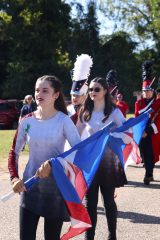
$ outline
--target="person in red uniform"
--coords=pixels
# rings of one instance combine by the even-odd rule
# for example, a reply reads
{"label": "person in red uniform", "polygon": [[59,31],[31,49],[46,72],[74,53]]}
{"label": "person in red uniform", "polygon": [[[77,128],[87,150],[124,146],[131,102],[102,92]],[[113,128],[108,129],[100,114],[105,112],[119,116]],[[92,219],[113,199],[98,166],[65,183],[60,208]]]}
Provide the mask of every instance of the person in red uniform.
{"label": "person in red uniform", "polygon": [[87,85],[88,78],[90,74],[90,69],[93,63],[92,59],[89,55],[85,54],[81,54],[79,57],[78,55],[76,61],[74,64],[73,74],[72,79],[73,81],[71,90],[70,95],[71,93],[71,104],[68,105],[67,108],[68,113],[74,123],[76,124],[78,119],[78,112],[85,99],[88,89],[88,83]]}
{"label": "person in red uniform", "polygon": [[71,94],[71,104],[68,105],[67,108],[68,113],[75,125],[77,123],[78,117],[78,112],[84,101],[86,96],[86,94],[81,94],[83,95],[77,94]]}
{"label": "person in red uniform", "polygon": [[120,109],[126,119],[126,115],[129,111],[129,105],[123,100],[123,96],[120,92],[117,96],[117,99],[116,106]]}
{"label": "person in red uniform", "polygon": [[155,163],[159,161],[160,159],[160,80],[159,80],[157,89],[156,90],[156,97],[155,101],[154,101],[152,106],[153,112],[151,114],[151,125],[153,130],[152,131],[152,136],[151,134],[153,150],[154,157],[154,161]]}
{"label": "person in red uniform", "polygon": [[[138,116],[146,111],[150,108],[152,107],[154,99],[153,95],[154,91],[152,88],[151,84],[153,79],[152,72],[153,72],[152,67],[153,64],[152,61],[145,61],[142,65],[142,77],[143,81],[142,86],[142,98],[139,100],[135,102],[135,116]],[[145,185],[149,185],[151,181],[153,181],[154,158],[153,151],[152,140],[153,128],[149,121],[145,129],[141,140],[139,146],[142,159],[144,163],[145,170],[144,183]]]}

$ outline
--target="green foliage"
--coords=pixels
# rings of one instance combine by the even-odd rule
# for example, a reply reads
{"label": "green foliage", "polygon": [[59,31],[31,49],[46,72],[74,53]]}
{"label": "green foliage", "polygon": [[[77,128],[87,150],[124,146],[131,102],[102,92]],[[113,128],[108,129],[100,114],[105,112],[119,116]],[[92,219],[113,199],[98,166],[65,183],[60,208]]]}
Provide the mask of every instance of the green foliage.
{"label": "green foliage", "polygon": [[57,48],[56,54],[57,52],[57,61],[58,65],[66,67],[67,69],[71,69],[72,63],[69,58],[69,53],[68,52],[64,52],[64,54],[61,49],[62,48],[58,49]]}
{"label": "green foliage", "polygon": [[[1,31],[3,37],[2,42],[7,44],[7,58],[4,75],[5,81],[2,82],[1,89],[4,91],[0,93],[2,98],[13,97],[23,98],[26,93],[26,88],[28,93],[33,93],[34,87],[34,83],[37,77],[44,74],[55,74],[61,77],[64,72],[69,70],[70,64],[69,54],[66,47],[68,43],[68,36],[70,32],[70,18],[69,14],[70,10],[70,6],[59,0],[55,1],[46,0],[48,1],[39,0],[33,1],[10,1],[4,0],[0,5],[0,7],[6,17],[0,18]],[[59,48],[63,56],[59,57]],[[3,59],[0,64],[4,64]],[[66,74],[62,76],[64,80]]]}
{"label": "green foliage", "polygon": [[11,23],[12,19],[12,16],[11,16],[5,12],[1,11],[0,14],[0,19],[4,21],[4,23],[8,24]]}
{"label": "green foliage", "polygon": [[117,1],[106,0],[104,1],[100,1],[100,2],[99,6],[102,12],[107,15],[107,17],[114,20],[115,22],[115,27],[120,28],[135,35],[139,40],[140,41],[144,41],[147,39],[152,39],[155,43],[159,42],[160,34],[160,17],[159,19],[160,11],[160,5],[159,0],[127,0]]}
{"label": "green foliage", "polygon": [[[141,69],[141,65],[144,60],[153,60],[155,72],[155,76],[159,75],[160,67],[160,54],[159,56],[160,48],[160,0],[127,0],[117,1],[106,0],[99,2],[99,7],[106,17],[113,20],[115,24],[115,30],[119,31],[121,29],[129,34],[130,34],[131,38],[137,40],[137,46],[138,52],[135,54],[139,67],[137,71],[139,72],[139,76],[141,79],[141,75],[139,71]],[[133,74],[136,69],[133,65],[132,67]],[[150,47],[149,45],[150,42]],[[157,78],[156,81],[157,83]],[[140,84],[139,87],[140,89]]]}
{"label": "green foliage", "polygon": [[74,19],[73,17],[72,26],[72,32],[70,48],[71,57],[75,60],[77,54],[85,53],[89,54],[93,57],[94,57],[99,48],[99,25],[96,14],[96,5],[92,1],[88,3],[87,8],[87,13],[84,13],[82,6],[79,4],[77,4],[77,14]]}
{"label": "green foliage", "polygon": [[141,67],[138,60],[136,56],[137,55],[133,53],[136,46],[136,43],[132,41],[128,34],[124,32],[119,32],[114,34],[109,38],[111,39],[107,38],[106,43],[103,37],[103,44],[100,49],[96,57],[96,60],[94,61],[95,75],[100,75],[104,77],[106,77],[107,74],[109,70],[114,69],[117,71],[117,75],[118,85],[119,91],[123,93],[124,97],[125,100],[129,103],[131,111],[132,110],[133,111],[134,102],[135,100],[133,96],[133,91],[135,91],[139,90],[139,88],[141,81]]}
{"label": "green foliage", "polygon": [[[71,85],[71,79],[70,72],[73,68],[73,64],[77,55],[84,53],[90,54],[93,59],[93,65],[91,72],[90,79],[96,76],[105,76],[110,69],[114,69],[117,71],[120,91],[124,94],[125,99],[130,105],[132,110],[135,99],[133,97],[133,92],[141,89],[141,65],[144,60],[154,58],[157,72],[159,68],[160,31],[159,16],[159,1],[151,0],[144,1],[140,0],[134,0],[112,1],[108,0],[102,1],[95,1],[91,0],[86,3],[86,12],[82,5],[73,0],[76,7],[75,17],[71,18],[71,6],[60,0],[4,0],[0,2],[0,92],[0,98],[19,98],[23,99],[26,94],[34,94],[34,85],[37,78],[45,74],[55,74],[63,81],[65,95],[69,96]],[[111,35],[99,36],[99,29],[100,23],[98,22],[97,9],[98,3],[107,18],[114,20],[116,32]],[[135,51],[138,46],[133,37],[138,37],[145,46],[145,39],[152,37],[156,44],[156,49],[145,49],[140,52]],[[118,30],[123,28],[123,32]]]}
{"label": "green foliage", "polygon": [[35,12],[29,12],[31,11],[27,8],[23,10],[19,15],[21,18],[22,16],[23,21],[25,26],[32,26],[33,21],[34,22],[38,22],[40,18],[40,17],[42,14],[43,13],[39,11]]}

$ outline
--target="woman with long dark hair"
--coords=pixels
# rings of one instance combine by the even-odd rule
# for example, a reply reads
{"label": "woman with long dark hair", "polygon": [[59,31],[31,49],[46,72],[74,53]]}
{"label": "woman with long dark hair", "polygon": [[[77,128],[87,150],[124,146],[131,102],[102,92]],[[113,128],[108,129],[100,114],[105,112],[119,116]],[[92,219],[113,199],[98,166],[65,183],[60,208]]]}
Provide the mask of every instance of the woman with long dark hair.
{"label": "woman with long dark hair", "polygon": [[[44,217],[44,240],[59,240],[63,221],[69,221],[68,213],[65,206],[64,202],[51,174],[51,168],[47,160],[58,155],[64,151],[64,146],[66,139],[70,143],[71,147],[81,141],[77,130],[71,119],[67,116],[67,112],[62,92],[62,87],[60,81],[54,76],[50,76],[46,75],[37,79],[35,87],[35,100],[38,107],[36,111],[28,115],[21,120],[16,134],[14,140],[12,148],[9,155],[8,165],[14,192],[21,193],[20,216],[20,240],[36,240],[36,230],[40,216]],[[18,160],[20,151],[22,150],[25,143],[27,143],[29,147],[29,158],[23,174],[23,181],[20,179],[18,171]],[[36,174],[40,178],[39,182],[33,186],[30,190],[26,191],[23,182]]]}
{"label": "woman with long dark hair", "polygon": [[[125,174],[120,162],[117,156],[112,151],[109,146],[107,146],[104,155],[97,172],[90,187],[86,196],[86,203],[87,207],[91,220],[92,224],[92,228],[88,230],[85,236],[86,240],[94,240],[95,231],[97,220],[97,215],[98,193],[100,188],[103,198],[109,233],[108,240],[116,240],[116,234],[117,212],[117,207],[114,199],[115,189],[117,187],[123,186],[127,182]],[[95,77],[91,82],[89,86],[88,93],[87,97],[83,106],[80,111],[79,120],[77,124],[77,127],[82,138],[84,139],[90,136],[105,126],[110,122],[113,121],[116,127],[121,126],[125,120],[121,112],[113,103],[111,99],[108,87],[105,79],[100,77]]]}

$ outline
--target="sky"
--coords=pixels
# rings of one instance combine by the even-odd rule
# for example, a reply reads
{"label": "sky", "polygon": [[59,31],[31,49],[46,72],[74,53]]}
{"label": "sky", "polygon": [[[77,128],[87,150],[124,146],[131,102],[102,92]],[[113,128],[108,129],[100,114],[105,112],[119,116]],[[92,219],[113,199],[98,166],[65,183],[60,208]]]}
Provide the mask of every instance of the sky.
{"label": "sky", "polygon": [[[114,31],[115,33],[114,22],[110,20],[101,12],[97,10],[97,14],[98,20],[100,23],[100,27],[99,31],[100,35],[109,35],[113,34]],[[145,41],[140,41],[140,39],[134,38],[133,39],[133,40],[139,42],[137,49],[137,51],[147,48],[147,47],[152,48],[154,46],[154,42],[150,39]],[[84,8],[85,10],[87,0],[74,0],[78,3],[80,3]],[[71,4],[72,1],[75,1],[73,0],[66,0],[66,3]],[[96,0],[94,1],[98,4],[100,2],[105,1],[103,0]],[[73,16],[75,14],[75,10],[73,6],[72,11]],[[116,29],[119,30],[124,30],[122,29]],[[113,0],[115,1],[117,0]],[[116,24],[118,24],[117,22]]]}
{"label": "sky", "polygon": [[[104,16],[100,11],[97,11],[97,14],[98,20],[100,23],[100,35],[106,34],[110,34],[109,35],[113,33],[114,29],[114,25],[113,21],[111,21]],[[87,0],[76,0],[76,2],[81,4],[84,8],[85,10]],[[65,0],[67,1],[65,2],[70,4],[73,1],[71,0]],[[72,7],[72,13],[74,16],[75,11],[74,7],[73,9]],[[96,0],[96,4],[97,3],[101,1],[103,0]]]}

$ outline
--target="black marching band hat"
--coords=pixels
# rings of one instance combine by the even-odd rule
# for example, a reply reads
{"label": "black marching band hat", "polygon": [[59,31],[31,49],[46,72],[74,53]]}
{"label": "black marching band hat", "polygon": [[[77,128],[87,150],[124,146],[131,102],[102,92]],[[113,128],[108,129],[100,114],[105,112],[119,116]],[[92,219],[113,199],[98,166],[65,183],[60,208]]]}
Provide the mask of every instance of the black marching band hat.
{"label": "black marching band hat", "polygon": [[88,90],[88,86],[87,81],[90,74],[90,70],[93,64],[92,58],[88,55],[86,54],[82,54],[79,56],[77,56],[76,61],[74,64],[73,74],[72,77],[72,81],[73,81],[71,90],[70,94],[81,95],[86,95]]}
{"label": "black marching band hat", "polygon": [[110,94],[114,97],[116,97],[116,96],[118,92],[118,88],[117,84],[118,86],[117,75],[117,71],[115,70],[111,70],[107,73],[106,80],[109,90]]}
{"label": "black marching band hat", "polygon": [[153,90],[152,85],[154,81],[155,78],[153,78],[153,62],[150,60],[146,60],[142,65],[142,91],[144,91]]}

